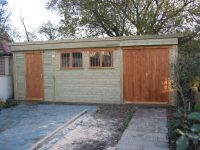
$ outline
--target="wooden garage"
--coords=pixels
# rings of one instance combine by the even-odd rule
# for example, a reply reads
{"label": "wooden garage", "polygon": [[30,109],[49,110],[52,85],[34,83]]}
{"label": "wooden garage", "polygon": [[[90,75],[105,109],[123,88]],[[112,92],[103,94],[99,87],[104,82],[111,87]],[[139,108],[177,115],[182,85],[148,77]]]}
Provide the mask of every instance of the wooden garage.
{"label": "wooden garage", "polygon": [[176,102],[176,91],[170,87],[170,82],[173,78],[173,69],[170,65],[176,62],[178,51],[178,35],[163,35],[161,36],[155,35],[149,36],[135,36],[127,37],[97,38],[70,40],[50,41],[33,42],[11,43],[10,45],[13,53],[14,83],[14,94],[16,100],[38,100],[58,102],[105,103],[123,103],[146,104],[170,104],[174,105]]}
{"label": "wooden garage", "polygon": [[124,98],[125,102],[132,103],[143,103],[147,104],[151,103],[162,104],[168,104],[169,102],[169,47],[165,46],[143,46],[139,47],[123,48],[123,86]]}

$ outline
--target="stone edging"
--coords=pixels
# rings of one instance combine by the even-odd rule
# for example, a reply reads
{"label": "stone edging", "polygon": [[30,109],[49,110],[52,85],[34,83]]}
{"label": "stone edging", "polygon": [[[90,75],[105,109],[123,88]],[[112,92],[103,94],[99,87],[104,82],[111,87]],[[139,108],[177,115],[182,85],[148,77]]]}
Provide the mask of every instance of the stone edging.
{"label": "stone edging", "polygon": [[35,150],[41,146],[42,146],[44,142],[45,142],[49,139],[54,135],[59,132],[59,131],[72,123],[77,119],[88,111],[86,108],[85,110],[84,110],[78,114],[70,120],[66,122],[61,126],[56,129],[45,137],[40,140],[28,149],[31,150]]}

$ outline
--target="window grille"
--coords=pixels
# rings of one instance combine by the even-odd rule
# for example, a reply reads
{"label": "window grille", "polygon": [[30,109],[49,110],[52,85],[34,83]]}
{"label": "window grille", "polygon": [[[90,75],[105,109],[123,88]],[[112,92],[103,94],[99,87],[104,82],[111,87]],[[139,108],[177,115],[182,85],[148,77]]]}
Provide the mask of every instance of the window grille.
{"label": "window grille", "polygon": [[62,52],[61,55],[61,68],[63,69],[78,68],[82,68],[82,52]]}
{"label": "window grille", "polygon": [[106,67],[113,67],[113,51],[105,50],[106,51],[102,50],[100,51],[91,51],[90,54],[90,66],[91,68]]}
{"label": "window grille", "polygon": [[4,57],[0,57],[0,75],[5,75],[5,58]]}

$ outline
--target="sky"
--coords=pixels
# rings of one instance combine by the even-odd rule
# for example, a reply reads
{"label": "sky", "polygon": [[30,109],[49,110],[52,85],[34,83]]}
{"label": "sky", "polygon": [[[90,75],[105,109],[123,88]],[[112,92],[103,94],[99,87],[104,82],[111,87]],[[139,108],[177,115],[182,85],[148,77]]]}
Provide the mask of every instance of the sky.
{"label": "sky", "polygon": [[[24,19],[26,26],[26,27],[29,32],[33,32],[35,33],[42,24],[47,22],[49,20],[53,22],[55,24],[59,24],[60,17],[58,13],[49,11],[45,8],[46,2],[49,0],[7,0],[8,2],[8,7],[9,7],[11,11],[10,22],[13,27],[15,27],[22,36],[25,37],[24,29],[21,21],[20,20],[20,14]],[[38,41],[39,40],[43,40],[44,37],[39,37]],[[22,41],[25,39],[23,38],[19,39]]]}

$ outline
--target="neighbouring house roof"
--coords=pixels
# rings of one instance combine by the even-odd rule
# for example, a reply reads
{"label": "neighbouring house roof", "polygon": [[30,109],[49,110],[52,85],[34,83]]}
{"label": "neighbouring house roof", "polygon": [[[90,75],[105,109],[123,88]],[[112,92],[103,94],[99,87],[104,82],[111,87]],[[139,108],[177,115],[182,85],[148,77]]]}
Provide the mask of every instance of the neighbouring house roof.
{"label": "neighbouring house roof", "polygon": [[10,43],[11,51],[20,51],[39,50],[48,50],[67,49],[75,49],[86,48],[115,47],[133,46],[146,45],[177,45],[178,43],[178,38],[183,36],[176,34],[172,35],[153,35],[133,36],[111,37],[101,38],[91,38],[79,39],[61,40],[47,41],[27,42]]}

